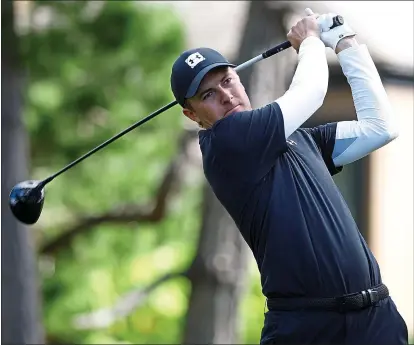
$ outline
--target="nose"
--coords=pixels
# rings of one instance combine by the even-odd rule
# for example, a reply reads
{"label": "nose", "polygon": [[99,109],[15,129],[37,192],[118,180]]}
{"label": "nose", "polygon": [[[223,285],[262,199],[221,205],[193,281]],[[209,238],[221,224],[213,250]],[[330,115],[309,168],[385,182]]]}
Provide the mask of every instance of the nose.
{"label": "nose", "polygon": [[230,90],[220,87],[220,91],[221,99],[222,104],[225,104],[229,102],[233,99],[233,96]]}

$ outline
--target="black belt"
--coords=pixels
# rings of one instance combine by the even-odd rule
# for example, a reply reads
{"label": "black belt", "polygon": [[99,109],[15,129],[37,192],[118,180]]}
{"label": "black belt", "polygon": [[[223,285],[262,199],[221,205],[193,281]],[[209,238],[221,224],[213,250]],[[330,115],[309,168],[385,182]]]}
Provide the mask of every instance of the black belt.
{"label": "black belt", "polygon": [[388,288],[383,283],[370,289],[337,297],[327,298],[271,298],[267,299],[267,306],[269,310],[280,310],[284,311],[301,310],[322,310],[344,312],[363,309],[371,306],[389,296]]}

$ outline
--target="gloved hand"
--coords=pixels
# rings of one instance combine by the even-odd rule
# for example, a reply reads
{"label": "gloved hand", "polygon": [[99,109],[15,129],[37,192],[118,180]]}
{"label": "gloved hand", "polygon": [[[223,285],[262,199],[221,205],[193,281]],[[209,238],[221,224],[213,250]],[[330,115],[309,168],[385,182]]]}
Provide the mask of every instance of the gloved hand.
{"label": "gloved hand", "polygon": [[[337,45],[340,40],[346,37],[352,37],[357,34],[350,28],[345,19],[343,24],[334,28],[330,29],[333,24],[333,18],[338,15],[333,13],[329,13],[327,14],[317,15],[317,21],[321,31],[321,35],[320,37],[325,46],[331,48],[335,51]],[[313,13],[311,9],[307,8],[306,11],[307,15],[312,15]]]}
{"label": "gloved hand", "polygon": [[324,14],[318,17],[317,21],[321,29],[321,39],[326,47],[330,47],[335,51],[337,45],[340,40],[346,37],[352,37],[356,35],[356,34],[347,23],[345,19],[343,24],[334,28],[330,29],[333,23],[333,18],[337,15],[332,13],[327,13],[329,14]]}

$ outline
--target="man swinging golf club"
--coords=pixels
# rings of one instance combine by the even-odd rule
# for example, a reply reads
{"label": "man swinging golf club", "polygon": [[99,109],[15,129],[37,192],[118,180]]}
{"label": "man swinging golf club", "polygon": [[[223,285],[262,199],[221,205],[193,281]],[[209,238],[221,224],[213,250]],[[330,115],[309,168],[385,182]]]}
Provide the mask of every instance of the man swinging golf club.
{"label": "man swinging golf club", "polygon": [[[261,276],[262,292],[266,296],[268,309],[261,337],[261,344],[408,344],[407,327],[381,279],[380,270],[376,260],[360,233],[347,206],[331,176],[339,173],[344,165],[354,162],[388,143],[398,136],[390,104],[373,61],[365,45],[359,45],[352,30],[347,23],[331,29],[334,13],[318,16],[308,10],[306,16],[293,26],[287,36],[293,47],[298,53],[298,65],[289,89],[283,96],[258,109],[252,109],[249,99],[234,68],[220,53],[208,48],[193,49],[185,52],[176,60],[171,73],[171,87],[177,101],[183,108],[183,114],[200,125],[199,142],[202,154],[204,173],[215,194],[234,220],[256,259]],[[299,128],[323,103],[328,84],[328,69],[325,47],[333,48],[351,89],[358,120],[329,123],[312,128]]]}

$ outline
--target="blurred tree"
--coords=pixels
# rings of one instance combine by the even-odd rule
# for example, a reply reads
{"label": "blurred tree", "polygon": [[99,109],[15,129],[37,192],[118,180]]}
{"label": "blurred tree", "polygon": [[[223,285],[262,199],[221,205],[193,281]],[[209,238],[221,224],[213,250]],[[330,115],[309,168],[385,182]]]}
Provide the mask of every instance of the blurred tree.
{"label": "blurred tree", "polygon": [[234,344],[240,342],[239,333],[240,320],[239,306],[245,282],[247,262],[247,247],[230,216],[217,199],[209,185],[205,183],[201,230],[196,255],[188,273],[191,284],[191,295],[189,301],[182,344]]}
{"label": "blurred tree", "polygon": [[[143,264],[151,256],[157,257],[169,268],[180,265],[192,251],[181,249],[191,246],[197,227],[196,215],[187,221],[183,210],[197,208],[197,183],[175,198],[173,210],[169,202],[179,185],[181,152],[193,135],[182,135],[182,118],[177,111],[171,110],[124,137],[57,179],[48,187],[44,211],[35,229],[42,254],[40,265],[43,282],[44,316],[49,342],[98,343],[124,341],[135,342],[158,341],[169,334],[173,337],[177,316],[170,317],[155,306],[142,307],[148,319],[158,320],[154,328],[136,325],[140,311],[121,319],[114,326],[104,330],[89,330],[74,332],[73,318],[78,314],[113,304],[120,294],[163,273],[163,269],[150,264]],[[34,1],[25,3],[29,13],[28,20],[19,24],[20,47],[28,82],[25,91],[24,121],[30,133],[31,177],[43,178],[171,100],[169,76],[174,59],[184,49],[182,25],[168,8],[144,5],[139,2],[87,1]],[[166,254],[181,253],[182,260],[168,261]],[[170,245],[179,232],[187,240]],[[165,255],[156,251],[166,249]]]}
{"label": "blurred tree", "polygon": [[1,79],[2,89],[1,93],[2,101],[2,131],[2,166],[1,170],[2,176],[1,186],[2,202],[2,239],[1,243],[2,258],[1,262],[2,290],[1,297],[2,301],[1,334],[2,343],[9,344],[18,344],[39,343],[43,342],[41,319],[39,309],[38,290],[33,246],[28,228],[23,225],[14,218],[8,206],[8,198],[11,188],[17,183],[27,178],[26,132],[22,123],[21,112],[21,99],[22,73],[17,49],[18,41],[14,31],[14,13],[12,1],[3,1],[1,5],[2,11],[2,51],[1,62],[2,74]]}

